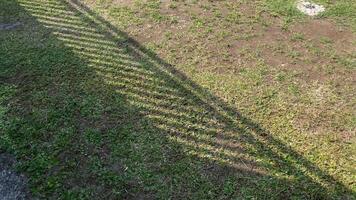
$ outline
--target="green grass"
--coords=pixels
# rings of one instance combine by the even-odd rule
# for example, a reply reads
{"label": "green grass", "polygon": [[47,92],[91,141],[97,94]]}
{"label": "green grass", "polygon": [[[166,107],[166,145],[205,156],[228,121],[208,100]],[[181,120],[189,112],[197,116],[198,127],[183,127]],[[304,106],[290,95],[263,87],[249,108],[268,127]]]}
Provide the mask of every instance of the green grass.
{"label": "green grass", "polygon": [[[264,29],[270,26],[269,18],[259,14],[262,9],[285,20],[283,13],[287,10],[287,18],[302,17],[292,9],[291,4],[280,1],[255,1],[258,12],[248,15],[239,9],[243,2],[220,1],[220,5],[230,8],[228,16],[212,3],[196,1],[186,2],[177,1],[166,7],[173,10],[184,9],[183,17],[192,16],[183,23],[179,20],[173,23],[171,15],[161,12],[162,6],[159,1],[136,1],[129,5],[113,5],[107,0],[98,1],[89,8],[74,1],[38,0],[0,0],[0,22],[11,23],[19,21],[24,25],[12,30],[0,30],[0,150],[14,154],[18,160],[17,170],[28,176],[32,194],[41,199],[266,199],[354,199],[356,190],[354,165],[355,145],[355,121],[353,96],[355,89],[350,78],[354,72],[354,54],[342,54],[333,48],[333,40],[323,37],[320,42],[311,41],[302,33],[292,35],[285,43],[279,42],[268,45],[243,46],[239,50],[244,61],[235,60],[228,49],[235,40],[249,42],[261,34],[250,27],[259,25]],[[303,71],[288,68],[284,69],[266,63],[262,56],[266,48],[282,59],[287,58],[296,63],[310,63],[326,80],[321,82],[304,79]],[[152,34],[145,26],[168,28],[161,38],[141,44],[126,34]],[[340,8],[348,1],[341,1],[329,12],[324,17],[334,19],[351,19],[353,13]],[[301,46],[313,55],[300,62],[302,51],[293,45]],[[313,56],[333,60],[323,65],[313,61]],[[169,30],[179,25],[183,25],[181,31]],[[190,16],[201,9],[205,12]],[[345,23],[346,27],[351,29],[352,25]],[[190,10],[195,5],[197,10]]]}

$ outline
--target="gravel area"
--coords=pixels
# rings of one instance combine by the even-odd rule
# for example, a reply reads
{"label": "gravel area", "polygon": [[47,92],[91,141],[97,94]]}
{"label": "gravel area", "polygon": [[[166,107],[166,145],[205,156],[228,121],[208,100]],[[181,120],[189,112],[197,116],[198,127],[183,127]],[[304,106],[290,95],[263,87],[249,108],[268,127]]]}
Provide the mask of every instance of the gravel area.
{"label": "gravel area", "polygon": [[316,4],[308,1],[303,0],[298,2],[297,7],[300,11],[307,15],[311,16],[315,16],[325,11],[325,8],[321,5]]}
{"label": "gravel area", "polygon": [[13,168],[16,162],[16,160],[10,155],[6,153],[1,153],[0,156],[0,200],[19,200],[30,199],[29,191],[28,190],[27,185],[27,181],[26,177],[22,175],[15,172]]}

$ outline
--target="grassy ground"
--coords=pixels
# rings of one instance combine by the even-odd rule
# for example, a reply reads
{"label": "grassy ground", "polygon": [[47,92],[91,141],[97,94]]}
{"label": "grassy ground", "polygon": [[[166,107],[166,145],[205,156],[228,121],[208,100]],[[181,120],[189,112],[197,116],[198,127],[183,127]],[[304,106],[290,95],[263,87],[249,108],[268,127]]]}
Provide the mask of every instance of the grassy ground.
{"label": "grassy ground", "polygon": [[356,65],[355,14],[355,1],[318,1],[326,6],[327,12],[316,19],[303,16],[293,8],[294,1],[267,0],[245,1],[167,1],[85,0],[81,1],[43,0],[0,0],[0,23],[21,22],[22,26],[9,30],[0,30],[0,150],[14,154],[20,160],[17,169],[29,177],[31,190],[34,196],[43,199],[305,199],[355,199],[356,186],[355,157],[355,70]]}

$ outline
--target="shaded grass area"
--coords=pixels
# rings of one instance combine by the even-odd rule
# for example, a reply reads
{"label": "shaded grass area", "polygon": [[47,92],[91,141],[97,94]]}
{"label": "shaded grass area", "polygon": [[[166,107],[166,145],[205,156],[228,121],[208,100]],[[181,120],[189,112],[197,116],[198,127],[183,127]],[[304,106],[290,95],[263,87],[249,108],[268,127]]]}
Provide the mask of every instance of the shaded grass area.
{"label": "shaded grass area", "polygon": [[218,98],[148,50],[77,1],[57,1],[47,0],[29,1],[25,0],[13,1],[0,0],[1,15],[6,23],[21,21],[24,25],[18,29],[0,32],[1,125],[1,149],[15,154],[20,161],[18,168],[30,177],[32,193],[41,198],[66,198],[101,199],[105,198],[150,199],[185,198],[196,199],[267,198],[281,199],[290,198],[324,199],[353,197],[355,192],[322,170],[258,124],[241,114]]}

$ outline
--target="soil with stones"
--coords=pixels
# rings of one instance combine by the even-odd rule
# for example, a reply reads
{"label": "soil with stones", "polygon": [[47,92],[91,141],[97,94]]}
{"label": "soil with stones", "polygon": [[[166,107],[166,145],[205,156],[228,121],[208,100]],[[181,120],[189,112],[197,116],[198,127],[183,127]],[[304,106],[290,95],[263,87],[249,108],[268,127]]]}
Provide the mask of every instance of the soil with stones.
{"label": "soil with stones", "polygon": [[5,153],[0,153],[0,200],[18,200],[31,199],[29,191],[27,185],[27,180],[25,176],[15,172],[14,167],[16,161],[12,155]]}

